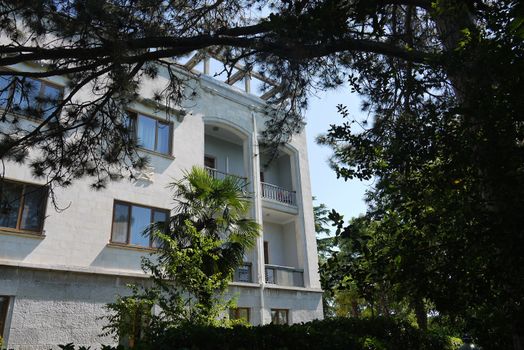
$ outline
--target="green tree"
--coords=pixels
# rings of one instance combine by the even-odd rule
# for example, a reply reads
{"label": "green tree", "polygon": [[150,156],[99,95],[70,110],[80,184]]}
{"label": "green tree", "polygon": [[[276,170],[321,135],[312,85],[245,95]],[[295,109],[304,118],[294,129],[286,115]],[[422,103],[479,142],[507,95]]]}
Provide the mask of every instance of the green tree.
{"label": "green tree", "polygon": [[[0,5],[0,33],[7,39],[0,47],[0,66],[16,69],[1,69],[0,100],[4,109],[0,139],[0,158],[29,163],[36,176],[47,176],[50,182],[65,186],[79,177],[92,176],[96,187],[103,187],[107,181],[117,179],[145,165],[147,160],[135,152],[136,143],[130,136],[124,108],[137,97],[139,87],[145,79],[154,78],[161,73],[170,78],[165,86],[159,86],[154,99],[168,107],[177,106],[192,95],[187,79],[178,74],[177,65],[172,59],[182,57],[196,50],[211,50],[220,53],[226,62],[225,68],[230,74],[235,63],[242,62],[246,67],[245,72],[258,71],[282,85],[269,100],[266,140],[271,143],[285,141],[303,126],[302,114],[308,103],[308,94],[317,88],[328,89],[347,84],[360,93],[369,96],[372,104],[381,106],[376,112],[398,111],[397,107],[422,105],[425,94],[437,98],[470,94],[467,86],[480,76],[472,71],[485,59],[477,50],[487,44],[493,49],[487,56],[497,67],[504,64],[496,56],[521,47],[510,44],[520,27],[521,12],[514,1],[428,0],[346,0],[285,1],[263,0],[183,0],[172,2],[157,0],[124,1],[70,0],[1,0]],[[65,76],[69,84],[63,99],[45,98],[36,106],[27,103],[34,87],[33,78]],[[20,112],[21,108],[40,119],[36,128],[27,128],[15,118],[8,118],[7,112]],[[93,98],[85,102],[77,97],[86,90],[94,92]],[[28,150],[38,148],[40,152],[28,159]],[[471,60],[465,71],[460,64]],[[34,71],[34,64],[40,65],[41,70]],[[479,72],[482,78],[493,77]],[[266,92],[272,87],[268,85],[262,88]]]}
{"label": "green tree", "polygon": [[[321,277],[321,280],[324,279],[323,275],[329,272],[324,268],[327,261],[332,255],[336,246],[335,237],[330,237],[331,230],[327,226],[329,223],[328,215],[329,211],[327,207],[324,203],[322,203],[313,206],[314,221],[316,236],[319,266],[319,273]],[[334,317],[336,307],[334,304],[335,300],[334,299],[329,291],[324,291],[322,300],[323,302],[323,307],[324,317]],[[313,201],[315,201],[316,197],[313,197]]]}
{"label": "green tree", "polygon": [[[160,69],[172,78],[157,97],[167,106],[185,99],[182,81],[170,59],[197,50],[219,48],[230,64],[240,61],[276,80],[283,88],[270,99],[269,122],[265,132],[268,141],[283,141],[303,125],[301,116],[311,90],[347,84],[365,98],[364,108],[372,119],[366,132],[353,134],[350,120],[333,128],[323,141],[335,148],[334,166],[341,178],[377,178],[376,189],[370,197],[372,219],[381,223],[390,249],[375,248],[388,267],[386,274],[414,300],[430,300],[440,312],[464,319],[489,348],[521,348],[524,341],[524,266],[523,177],[524,43],[522,32],[522,5],[517,0],[316,0],[312,1],[230,0],[210,2],[206,0],[185,0],[167,3],[161,0],[121,1],[0,0],[1,34],[11,42],[0,45],[0,66],[18,65],[20,72],[2,70],[1,98],[6,111],[15,111],[30,89],[27,78],[69,75],[70,89],[61,101],[41,101],[53,105],[36,128],[24,129],[24,124],[4,114],[0,142],[0,158],[30,163],[36,176],[46,176],[62,186],[81,176],[94,176],[97,188],[130,168],[143,166],[146,161],[136,155],[122,109],[134,98],[143,79],[157,76]],[[82,87],[95,88],[96,98],[80,104],[75,97]],[[24,68],[23,63],[42,65],[42,72]],[[37,158],[27,159],[27,151],[38,147]]]}
{"label": "green tree", "polygon": [[119,336],[127,336],[134,341],[142,337],[150,337],[169,328],[176,327],[186,323],[201,325],[219,325],[226,322],[218,318],[233,305],[233,300],[226,300],[225,294],[235,268],[242,264],[245,251],[253,247],[261,227],[248,217],[251,199],[245,191],[243,181],[235,177],[227,177],[222,180],[212,178],[205,169],[195,167],[180,181],[172,184],[176,205],[173,214],[166,223],[156,223],[145,233],[152,236],[157,243],[158,249],[151,258],[143,258],[143,270],[152,277],[149,285],[141,287],[133,286],[131,296],[121,297],[107,308],[113,313],[109,318],[108,331]]}

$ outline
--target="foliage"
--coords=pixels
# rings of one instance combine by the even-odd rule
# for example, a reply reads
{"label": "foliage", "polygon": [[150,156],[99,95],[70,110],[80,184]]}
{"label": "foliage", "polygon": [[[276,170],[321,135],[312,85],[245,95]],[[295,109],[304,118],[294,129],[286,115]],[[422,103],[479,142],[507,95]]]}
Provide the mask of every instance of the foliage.
{"label": "foliage", "polygon": [[[371,235],[364,234],[352,221],[347,225],[338,217],[333,217],[338,226],[338,236],[347,239],[351,254],[334,258],[333,263],[341,269],[338,279],[331,281],[342,289],[349,279],[357,284],[360,295],[371,298],[380,284],[392,292],[397,301],[405,297],[421,321],[428,304],[439,315],[473,333],[481,345],[491,349],[521,348],[524,326],[524,264],[522,252],[524,246],[523,217],[524,161],[522,123],[524,42],[512,29],[518,7],[511,1],[492,2],[502,11],[492,12],[489,3],[477,2],[471,6],[461,2],[440,1],[433,4],[436,12],[448,16],[449,21],[435,22],[437,29],[449,33],[438,42],[453,50],[441,70],[433,69],[429,72],[407,63],[385,57],[370,57],[353,86],[367,97],[363,107],[375,117],[363,133],[353,133],[349,109],[339,106],[344,123],[332,128],[320,141],[333,147],[334,153],[332,165],[342,178],[376,179],[374,189],[368,193],[369,212],[361,221],[373,230]],[[412,39],[430,43],[423,28],[407,21],[416,18],[408,15],[401,26],[412,31]],[[476,8],[477,21],[463,17]],[[346,259],[338,265],[336,259]]]}
{"label": "foliage", "polygon": [[[167,82],[155,89],[153,99],[166,109],[166,114],[171,115],[170,108],[184,105],[196,91],[174,61],[200,49],[220,53],[226,62],[224,69],[231,75],[235,63],[242,62],[250,70],[254,70],[274,80],[282,87],[269,99],[268,120],[264,133],[268,142],[284,142],[303,127],[302,113],[308,104],[308,94],[318,89],[331,89],[348,83],[357,91],[370,96],[372,101],[388,100],[381,110],[386,111],[404,103],[417,103],[425,92],[451,94],[450,81],[456,70],[448,64],[449,59],[455,57],[458,44],[463,48],[476,40],[479,27],[489,20],[512,21],[518,30],[520,12],[514,9],[514,1],[433,1],[427,0],[376,1],[360,0],[348,1],[328,0],[300,1],[244,0],[209,1],[205,0],[182,0],[174,2],[159,0],[122,1],[70,0],[1,0],[0,5],[0,34],[7,39],[0,47],[0,66],[11,68],[0,71],[0,102],[5,108],[1,116],[0,158],[31,164],[35,176],[46,177],[51,183],[66,186],[79,177],[90,176],[96,188],[102,188],[108,181],[132,175],[133,169],[143,167],[148,160],[136,152],[136,141],[130,136],[125,107],[137,99],[144,81],[164,76]],[[68,85],[63,99],[43,98],[36,106],[26,106],[31,92],[32,78],[47,78],[64,77]],[[31,114],[37,127],[29,127],[19,119],[20,112]],[[394,94],[396,86],[413,94]],[[87,94],[93,97],[87,100],[79,98]],[[471,18],[479,18],[478,23],[471,23]],[[36,147],[41,152],[29,154]],[[266,92],[270,89],[269,85],[262,88]]]}
{"label": "foliage", "polygon": [[[331,0],[297,1],[229,0],[213,2],[194,0],[167,2],[161,0],[121,1],[0,0],[1,34],[12,42],[0,46],[0,66],[35,62],[46,68],[40,73],[20,66],[21,72],[0,71],[1,76],[47,77],[70,74],[70,91],[38,128],[24,129],[18,118],[4,118],[0,143],[0,158],[31,163],[35,173],[65,186],[80,176],[94,176],[97,188],[130,167],[142,166],[146,161],[134,155],[122,108],[135,98],[142,81],[162,73],[170,77],[167,87],[158,93],[158,100],[169,106],[187,99],[173,63],[165,58],[179,57],[195,50],[220,47],[229,64],[242,60],[249,67],[264,72],[285,87],[269,101],[274,105],[266,132],[268,139],[284,140],[303,125],[301,117],[309,93],[316,88],[328,89],[347,84],[366,99],[363,107],[372,119],[366,132],[353,134],[348,110],[340,107],[346,122],[333,128],[321,141],[334,147],[333,165],[341,178],[377,178],[375,189],[369,196],[370,208],[368,219],[377,223],[377,238],[360,250],[370,249],[367,267],[351,278],[370,296],[380,281],[386,283],[381,289],[393,287],[398,295],[407,295],[421,319],[423,303],[433,304],[440,314],[462,320],[488,348],[508,348],[512,338],[517,349],[524,341],[524,255],[524,222],[523,129],[524,91],[524,42],[522,34],[522,5],[517,0],[394,0]],[[75,98],[82,86],[95,91],[96,99],[79,104]],[[27,160],[27,152],[34,147],[40,150],[36,159]],[[16,107],[5,93],[0,95],[9,110]],[[24,97],[28,84],[12,82]],[[52,42],[44,40],[46,35],[54,37]]]}
{"label": "foliage", "polygon": [[[330,233],[330,229],[326,226],[329,222],[328,215],[329,211],[325,204],[321,203],[313,207],[315,231],[317,236],[316,242],[317,242],[318,259],[319,263],[319,273],[321,277],[325,272],[323,267],[328,258],[332,255],[334,246],[334,237],[329,237]],[[334,300],[328,292],[324,292],[322,300],[323,302],[323,309],[324,317],[331,317],[335,315],[335,309]],[[313,201],[315,201],[316,197],[313,197]]]}
{"label": "foliage", "polygon": [[[236,326],[228,328],[211,326],[186,324],[182,327],[169,329],[155,338],[141,341],[136,348],[142,350],[181,350],[185,349],[204,350],[220,348],[226,350],[272,350],[276,349],[327,350],[347,349],[358,350],[452,350],[452,340],[445,336],[419,330],[404,322],[385,318],[363,319],[334,318],[326,320],[318,320],[301,324],[288,325],[240,326]],[[74,344],[67,344],[65,350],[75,350]],[[113,350],[118,349],[104,346],[101,350]]]}
{"label": "foliage", "polygon": [[110,324],[106,327],[107,333],[129,338],[131,344],[142,338],[148,339],[165,330],[187,323],[198,325],[215,325],[224,324],[220,317],[235,301],[226,299],[224,294],[232,277],[234,269],[242,263],[245,250],[253,247],[260,228],[252,219],[246,219],[250,206],[250,197],[243,189],[244,184],[237,177],[227,177],[222,180],[212,178],[205,169],[195,167],[180,181],[172,184],[176,206],[173,214],[166,223],[157,223],[146,232],[157,242],[158,250],[151,258],[143,258],[143,271],[151,275],[150,284],[145,286],[133,286],[130,296],[121,297],[114,303],[107,305],[112,314],[108,318]]}
{"label": "foliage", "polygon": [[215,349],[219,343],[221,349],[305,349],[338,349],[371,350],[386,349],[390,350],[401,349],[405,350],[414,349],[418,350],[427,349],[443,350],[449,349],[447,339],[420,331],[403,322],[396,322],[385,319],[354,319],[337,318],[321,321],[314,321],[302,324],[286,325],[269,325],[249,327],[217,328],[188,325],[187,327],[171,330],[151,343],[151,348],[158,349]]}

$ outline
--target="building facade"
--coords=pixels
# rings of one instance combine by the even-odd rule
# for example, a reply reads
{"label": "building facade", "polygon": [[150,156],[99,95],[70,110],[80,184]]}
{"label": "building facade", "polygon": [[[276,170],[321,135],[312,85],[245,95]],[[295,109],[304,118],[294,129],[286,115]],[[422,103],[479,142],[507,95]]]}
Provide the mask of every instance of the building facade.
{"label": "building facade", "polygon": [[[114,339],[100,336],[104,325],[105,305],[128,292],[127,284],[147,280],[140,267],[141,256],[155,251],[151,243],[139,233],[152,222],[164,220],[173,206],[172,194],[166,187],[193,166],[206,166],[214,176],[234,175],[245,178],[253,195],[252,216],[264,228],[254,250],[245,255],[245,264],[236,271],[228,292],[237,298],[238,309],[231,310],[231,317],[245,317],[253,324],[294,323],[323,318],[313,214],[305,134],[295,135],[268,166],[259,145],[260,132],[264,127],[266,102],[262,99],[209,76],[209,62],[203,59],[204,73],[195,72],[197,60],[193,58],[179,73],[187,75],[197,94],[191,102],[173,113],[167,113],[151,100],[157,81],[145,81],[141,89],[141,100],[128,107],[142,146],[140,152],[149,155],[150,167],[136,175],[136,179],[114,182],[101,191],[91,190],[88,179],[78,181],[68,188],[56,190],[57,205],[66,209],[58,212],[51,203],[42,181],[32,177],[28,167],[6,162],[0,214],[0,332],[6,347],[18,349],[46,349],[64,343],[95,346],[115,343]],[[64,78],[57,77],[50,80],[37,80],[41,91],[58,94],[66,83]],[[242,81],[248,89],[248,77]],[[36,122],[27,117],[26,123]]]}

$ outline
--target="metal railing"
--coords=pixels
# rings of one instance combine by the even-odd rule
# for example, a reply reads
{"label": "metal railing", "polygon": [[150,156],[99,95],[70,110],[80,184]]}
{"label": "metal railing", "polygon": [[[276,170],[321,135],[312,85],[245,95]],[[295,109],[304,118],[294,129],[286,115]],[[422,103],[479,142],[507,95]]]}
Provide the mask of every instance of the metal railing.
{"label": "metal railing", "polygon": [[261,182],[262,197],[271,200],[287,204],[292,206],[296,206],[296,191],[291,191],[275,185],[263,182]]}
{"label": "metal railing", "polygon": [[232,177],[238,179],[245,186],[247,183],[247,178],[240,176],[224,172],[218,170],[213,168],[205,167],[209,175],[215,179],[220,179],[222,180],[227,177]]}
{"label": "metal railing", "polygon": [[299,269],[297,268],[265,264],[265,279],[266,283],[270,284],[274,284],[283,286],[300,287],[304,287],[304,273],[303,269]]}

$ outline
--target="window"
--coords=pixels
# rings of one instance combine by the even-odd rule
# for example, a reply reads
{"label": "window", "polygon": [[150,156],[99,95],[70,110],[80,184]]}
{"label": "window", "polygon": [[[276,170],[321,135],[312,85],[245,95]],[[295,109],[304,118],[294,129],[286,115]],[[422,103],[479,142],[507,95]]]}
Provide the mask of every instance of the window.
{"label": "window", "polygon": [[280,324],[280,325],[284,324],[288,324],[289,322],[288,315],[289,317],[289,310],[285,309],[271,309],[271,323],[274,324]]}
{"label": "window", "polygon": [[130,112],[132,127],[139,146],[145,149],[164,154],[171,154],[171,149],[172,135],[170,123],[161,121],[151,117],[142,114]]}
{"label": "window", "polygon": [[[7,296],[0,296],[0,336],[1,338],[5,338],[6,330],[6,325],[7,315],[10,298]],[[3,344],[4,346],[7,344]]]}
{"label": "window", "polygon": [[50,116],[61,99],[63,94],[63,89],[57,85],[44,81],[31,78],[17,76],[5,77],[0,77],[0,106],[4,107],[8,105],[9,99],[12,99],[11,110],[17,112],[39,118],[46,118]]}
{"label": "window", "polygon": [[113,219],[111,241],[113,243],[125,244],[144,247],[157,247],[157,243],[152,240],[148,236],[144,235],[144,231],[153,223],[163,223],[167,222],[169,210],[148,207],[116,201],[115,200],[113,212]]}
{"label": "window", "polygon": [[206,155],[204,157],[204,166],[208,168],[215,169],[216,169],[216,158],[212,156]]}
{"label": "window", "polygon": [[264,241],[263,243],[264,249],[264,262],[265,264],[269,264],[269,245],[268,241]]}
{"label": "window", "polygon": [[244,263],[244,264],[236,268],[234,274],[234,281],[237,282],[248,282],[248,283],[252,282],[251,269],[251,263]]}
{"label": "window", "polygon": [[41,232],[42,230],[46,201],[47,203],[47,191],[46,187],[15,182],[5,180],[0,183],[0,227],[9,228],[22,231]]}
{"label": "window", "polygon": [[236,308],[231,308],[229,311],[229,316],[230,320],[242,320],[248,323],[250,322],[250,309],[245,307],[240,307]]}

